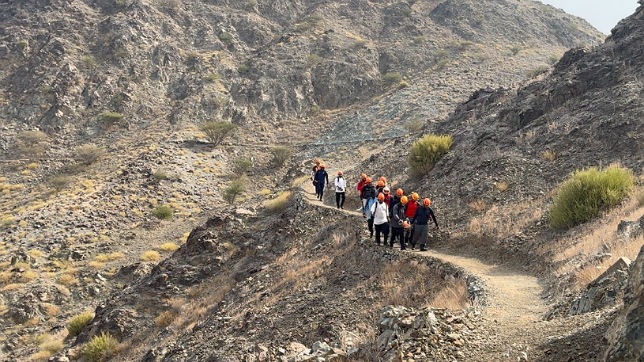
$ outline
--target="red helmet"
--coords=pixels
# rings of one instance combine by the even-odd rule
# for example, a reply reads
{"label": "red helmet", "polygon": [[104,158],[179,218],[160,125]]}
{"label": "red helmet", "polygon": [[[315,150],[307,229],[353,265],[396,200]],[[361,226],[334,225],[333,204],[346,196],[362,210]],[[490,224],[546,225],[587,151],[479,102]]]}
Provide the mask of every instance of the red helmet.
{"label": "red helmet", "polygon": [[428,198],[424,198],[423,201],[423,205],[427,207],[429,207],[431,204],[431,200]]}

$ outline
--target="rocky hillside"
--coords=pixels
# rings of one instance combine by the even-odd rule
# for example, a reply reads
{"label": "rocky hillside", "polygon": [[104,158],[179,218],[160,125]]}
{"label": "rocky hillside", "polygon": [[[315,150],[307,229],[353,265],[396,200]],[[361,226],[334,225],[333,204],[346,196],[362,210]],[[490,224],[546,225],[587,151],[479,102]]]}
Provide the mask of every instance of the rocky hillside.
{"label": "rocky hillside", "polygon": [[[42,0],[0,3],[0,233],[0,344],[1,360],[45,360],[63,347],[57,358],[78,357],[82,344],[100,331],[109,331],[124,344],[121,360],[183,360],[192,355],[203,358],[347,355],[367,360],[395,344],[390,337],[376,344],[378,333],[413,326],[422,339],[407,342],[405,352],[437,358],[470,358],[499,351],[480,336],[487,328],[477,311],[449,312],[439,308],[462,309],[482,288],[467,272],[436,260],[374,249],[362,243],[359,226],[341,214],[308,206],[299,192],[301,161],[323,155],[334,167],[388,174],[393,181],[434,195],[441,219],[455,232],[467,231],[476,213],[465,206],[477,199],[509,208],[538,194],[542,209],[547,191],[577,163],[613,161],[637,149],[642,123],[628,122],[640,105],[633,98],[640,91],[636,28],[625,21],[602,48],[568,52],[546,79],[552,65],[568,48],[598,44],[601,35],[581,20],[544,5],[527,0],[370,2],[364,1],[216,1]],[[404,167],[407,147],[418,132],[454,133],[457,146],[425,180],[407,180]],[[241,126],[220,148],[207,145],[197,125],[218,118]],[[254,164],[244,177],[246,188],[233,207],[225,204],[221,192],[235,176],[232,165],[243,157]],[[292,162],[280,168],[270,163],[270,145],[287,143],[298,151]],[[67,335],[66,322],[85,309],[97,315],[77,339]],[[95,163],[79,160],[77,145],[95,143],[103,152]],[[567,161],[551,166],[537,156],[545,143]],[[490,195],[493,181],[506,181],[511,187],[502,196]],[[610,103],[623,119],[619,126],[603,118]],[[152,214],[162,205],[171,208],[169,220],[160,220]],[[564,141],[589,147],[587,156],[573,152]],[[459,107],[451,117],[445,118],[477,88],[490,87]],[[621,96],[611,103],[601,96],[608,87]],[[295,211],[270,202],[296,199]],[[517,186],[524,176],[535,182],[535,188]],[[617,127],[625,136],[617,143],[610,128]],[[405,309],[381,309],[390,304],[407,304]],[[491,91],[518,85],[519,91]],[[580,102],[571,117],[572,97]],[[498,239],[514,247],[514,237]],[[641,168],[641,163],[625,160],[626,165]],[[387,150],[370,141],[382,139]],[[441,348],[428,350],[426,340]],[[535,164],[548,169],[537,174]]]}

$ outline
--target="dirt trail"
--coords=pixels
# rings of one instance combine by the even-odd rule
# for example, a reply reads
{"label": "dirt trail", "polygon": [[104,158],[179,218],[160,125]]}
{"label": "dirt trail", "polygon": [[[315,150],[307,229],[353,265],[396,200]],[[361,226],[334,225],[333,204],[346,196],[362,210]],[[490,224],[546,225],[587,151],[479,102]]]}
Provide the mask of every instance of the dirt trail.
{"label": "dirt trail", "polygon": [[[485,281],[487,288],[487,303],[484,314],[486,322],[481,332],[486,333],[488,338],[481,347],[480,361],[492,361],[517,360],[517,356],[521,357],[523,352],[531,350],[545,342],[546,338],[560,331],[553,330],[555,326],[543,321],[542,317],[547,310],[547,306],[541,295],[543,288],[536,277],[512,269],[502,265],[489,264],[479,259],[461,256],[439,250],[430,250],[425,252],[415,251],[407,251],[437,258],[461,267]],[[302,186],[304,199],[314,206],[337,209],[333,206],[327,205],[316,199],[313,184],[306,182]],[[349,210],[341,210],[342,212],[362,218],[362,214],[358,212]],[[334,192],[332,187],[328,192]]]}

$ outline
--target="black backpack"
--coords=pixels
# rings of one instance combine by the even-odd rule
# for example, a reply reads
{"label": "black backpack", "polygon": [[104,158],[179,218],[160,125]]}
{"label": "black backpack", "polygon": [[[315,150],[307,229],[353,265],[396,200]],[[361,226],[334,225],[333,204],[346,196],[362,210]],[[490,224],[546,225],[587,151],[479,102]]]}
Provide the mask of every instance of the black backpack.
{"label": "black backpack", "polygon": [[365,199],[375,198],[376,196],[376,192],[375,188],[371,185],[368,185],[364,187],[365,190],[363,194]]}

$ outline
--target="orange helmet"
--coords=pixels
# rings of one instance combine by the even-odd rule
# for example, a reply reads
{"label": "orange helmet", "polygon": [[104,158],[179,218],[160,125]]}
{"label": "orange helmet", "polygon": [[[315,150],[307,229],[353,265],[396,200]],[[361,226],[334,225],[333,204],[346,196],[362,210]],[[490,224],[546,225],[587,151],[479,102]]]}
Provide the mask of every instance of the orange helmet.
{"label": "orange helmet", "polygon": [[315,161],[314,161],[316,165],[320,165],[321,161],[320,159],[315,159]]}
{"label": "orange helmet", "polygon": [[405,221],[403,221],[403,228],[409,228],[410,224],[409,226],[409,222]]}
{"label": "orange helmet", "polygon": [[383,188],[383,192],[386,194],[389,194],[390,192],[390,188],[386,186]]}
{"label": "orange helmet", "polygon": [[342,176],[343,174],[343,173],[340,169],[337,173],[338,176]]}
{"label": "orange helmet", "polygon": [[379,201],[384,201],[385,197],[386,196],[382,193],[379,193],[377,198],[378,198]]}
{"label": "orange helmet", "polygon": [[377,183],[377,187],[384,187],[385,185],[383,181],[381,180],[380,179]]}
{"label": "orange helmet", "polygon": [[396,191],[396,195],[399,196],[403,196],[404,192],[403,189],[399,188]]}
{"label": "orange helmet", "polygon": [[318,166],[321,168],[325,168],[327,166],[323,163],[322,163]]}
{"label": "orange helmet", "polygon": [[367,175],[364,173],[363,172],[360,176],[362,180],[366,180],[367,179]]}
{"label": "orange helmet", "polygon": [[431,200],[428,198],[424,198],[423,201],[423,205],[427,207],[431,205]]}
{"label": "orange helmet", "polygon": [[383,176],[382,175],[379,179],[379,181],[381,181],[385,184],[387,183],[387,179]]}
{"label": "orange helmet", "polygon": [[419,196],[417,193],[413,192],[412,191],[411,196],[412,200],[414,201],[418,201],[420,197]]}
{"label": "orange helmet", "polygon": [[408,203],[408,199],[407,196],[402,196],[400,200],[401,204],[405,205],[406,204]]}
{"label": "orange helmet", "polygon": [[371,183],[372,181],[373,180],[369,177],[366,177],[365,182],[367,183]]}

